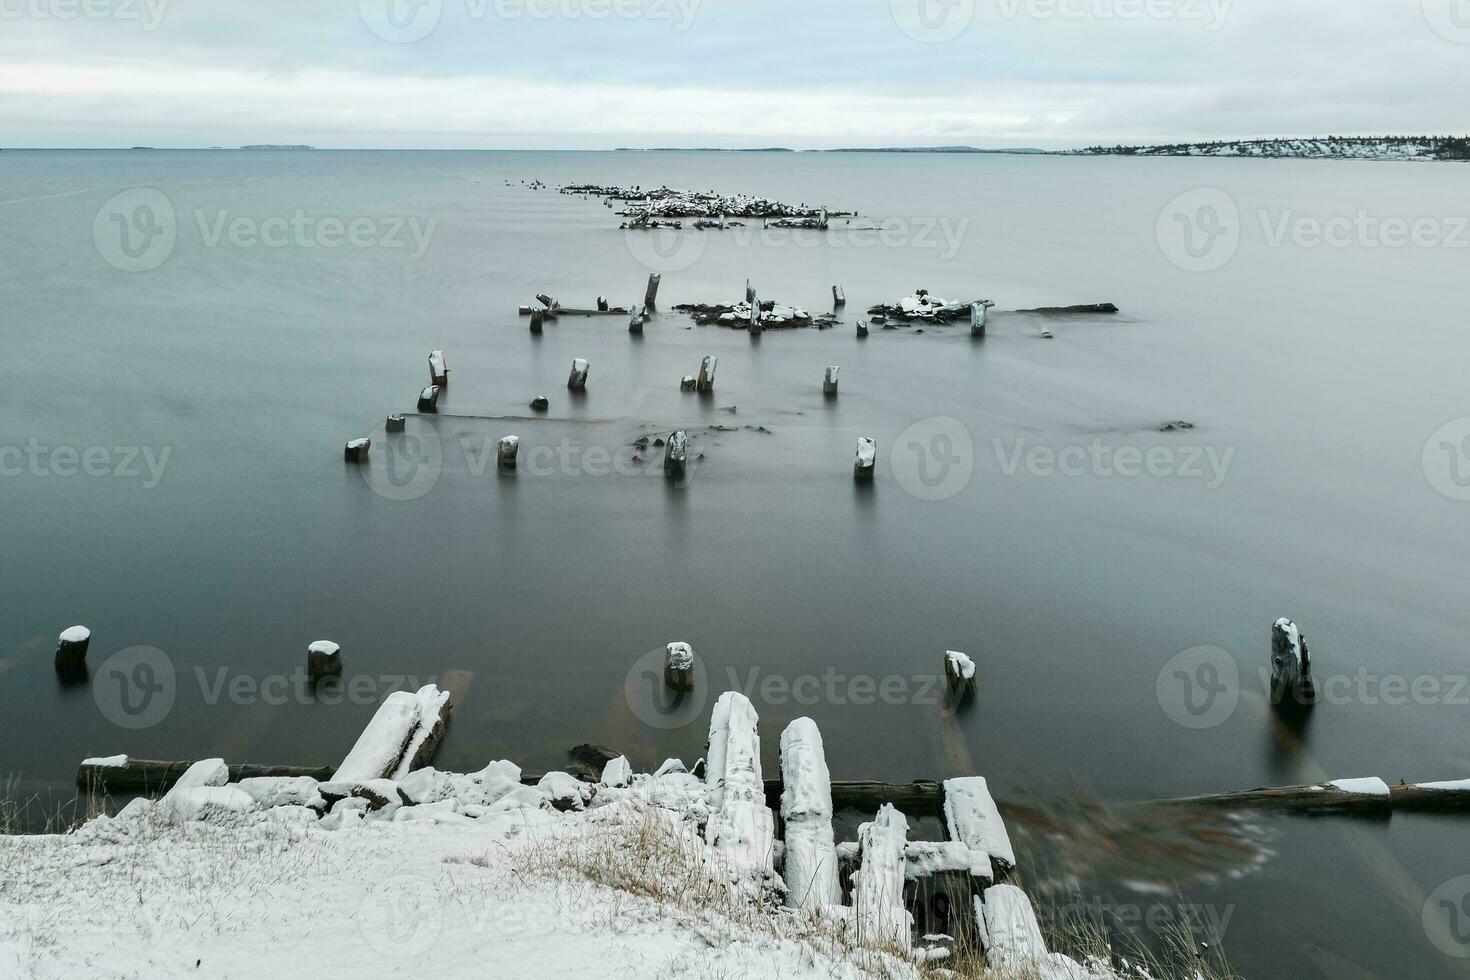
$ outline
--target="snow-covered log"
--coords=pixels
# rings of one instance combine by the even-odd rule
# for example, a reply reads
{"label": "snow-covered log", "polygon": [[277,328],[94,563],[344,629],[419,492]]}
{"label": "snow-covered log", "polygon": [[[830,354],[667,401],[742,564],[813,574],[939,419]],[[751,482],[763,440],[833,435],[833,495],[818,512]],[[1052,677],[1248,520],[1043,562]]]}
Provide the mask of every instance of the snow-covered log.
{"label": "snow-covered log", "polygon": [[649,310],[655,310],[658,291],[661,281],[661,274],[657,273],[652,273],[648,281],[643,305]]}
{"label": "snow-covered log", "polygon": [[404,416],[400,414],[392,414],[387,417],[385,424],[385,430],[390,433],[401,432],[405,431],[406,427],[406,420]]}
{"label": "snow-covered log", "polygon": [[1002,881],[1015,866],[1016,859],[1006,828],[983,777],[964,777],[946,780],[944,784],[944,810],[948,839],[965,845],[972,855],[972,875],[988,880]]}
{"label": "snow-covered log", "polygon": [[431,384],[447,388],[449,371],[443,350],[433,350],[429,356],[429,364]]}
{"label": "snow-covered log", "polygon": [[833,365],[826,368],[824,376],[823,387],[824,394],[830,396],[835,396],[838,392],[838,383],[840,370],[840,366]]}
{"label": "snow-covered log", "polygon": [[691,645],[686,642],[674,642],[668,644],[666,648],[664,671],[664,678],[667,686],[675,691],[688,692],[693,691],[694,653]]}
{"label": "snow-covered log", "polygon": [[307,653],[307,669],[308,677],[314,680],[329,676],[340,676],[342,672],[342,663],[341,648],[337,643],[327,640],[317,640],[309,645]]}
{"label": "snow-covered log", "polygon": [[629,332],[632,334],[642,334],[645,317],[645,308],[642,306],[634,306],[632,310],[629,325]]}
{"label": "snow-covered log", "polygon": [[664,467],[666,476],[675,480],[683,480],[687,474],[688,460],[688,433],[683,430],[678,430],[670,434],[666,444]]}
{"label": "snow-covered log", "polygon": [[829,770],[825,760],[823,741],[815,722],[808,718],[798,718],[785,728],[780,742],[783,789],[781,808],[785,842],[782,875],[786,885],[788,907],[816,910],[825,905],[841,904],[841,897],[832,820],[833,814]]}
{"label": "snow-covered log", "polygon": [[834,307],[840,307],[845,306],[846,301],[845,297],[845,293],[843,289],[840,285],[833,285],[833,297]]}
{"label": "snow-covered log", "polygon": [[422,413],[436,413],[441,390],[439,386],[432,385],[422,389],[418,402],[418,410]]}
{"label": "snow-covered log", "polygon": [[857,442],[855,465],[854,469],[855,477],[860,480],[870,480],[874,477],[876,468],[877,448],[876,441],[868,437],[860,437]]}
{"label": "snow-covered log", "polygon": [[401,778],[427,764],[436,748],[452,705],[449,694],[441,691],[436,685],[427,685],[415,693],[394,692],[386,698],[348,755],[333,774],[332,782],[363,782],[384,778]]}
{"label": "snow-covered log", "polygon": [[898,947],[907,950],[911,944],[912,920],[904,905],[905,855],[908,825],[904,815],[889,803],[878,810],[874,822],[862,824],[859,830],[860,866],[853,876],[853,915],[860,940]]}
{"label": "snow-covered log", "polygon": [[359,463],[367,460],[371,444],[371,438],[357,438],[346,443],[344,451],[344,459],[349,462]]}
{"label": "snow-covered log", "polygon": [[66,629],[59,634],[57,649],[55,655],[55,664],[58,669],[69,670],[77,669],[85,664],[91,635],[90,630],[84,626],[78,625]]}
{"label": "snow-covered log", "polygon": [[578,391],[585,390],[590,363],[584,358],[575,358],[572,367],[567,385],[569,389]]}
{"label": "snow-covered log", "polygon": [[[195,763],[180,761],[161,761],[134,759],[123,756],[85,760],[78,768],[77,786],[84,789],[117,795],[128,793],[151,794],[161,793],[173,787]],[[244,764],[229,766],[229,779],[236,782],[253,778],[304,777],[323,782],[331,777],[333,770],[329,767],[308,768]]]}
{"label": "snow-covered log", "polygon": [[613,788],[621,788],[629,786],[634,778],[631,765],[626,757],[621,756],[608,763],[604,769],[601,779],[601,785]]}
{"label": "snow-covered log", "polygon": [[1315,700],[1315,691],[1311,673],[1310,655],[1303,634],[1291,619],[1282,617],[1272,625],[1271,684],[1272,703],[1279,705],[1283,703],[1312,704]]}
{"label": "snow-covered log", "polygon": [[714,388],[718,359],[716,355],[706,355],[702,360],[696,386],[697,390],[702,393],[712,392]]}
{"label": "snow-covered log", "polygon": [[503,471],[513,471],[517,469],[520,438],[515,435],[509,435],[499,440],[497,448],[497,461],[499,469]]}
{"label": "snow-covered log", "polygon": [[983,916],[983,933],[986,937],[986,961],[991,970],[1006,976],[1036,976],[1050,980],[1051,974],[1044,970],[1049,954],[1030,900],[1021,889],[1010,885],[997,885],[985,891],[976,916]]}
{"label": "snow-covered log", "polygon": [[741,886],[770,887],[777,885],[774,870],[774,817],[766,802],[761,766],[757,713],[748,698],[737,692],[727,692],[719,698],[712,713],[707,754],[706,790],[711,814],[704,837],[725,867]]}

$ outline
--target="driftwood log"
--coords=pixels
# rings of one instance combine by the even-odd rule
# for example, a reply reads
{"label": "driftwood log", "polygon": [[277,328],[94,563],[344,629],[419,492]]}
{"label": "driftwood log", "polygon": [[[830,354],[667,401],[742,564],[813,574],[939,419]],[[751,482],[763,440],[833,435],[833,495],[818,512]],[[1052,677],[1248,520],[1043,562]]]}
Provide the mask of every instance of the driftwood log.
{"label": "driftwood log", "polygon": [[[146,793],[163,792],[171,788],[193,763],[185,761],[164,761],[128,759],[122,766],[81,765],[76,780],[78,788],[93,789],[106,793]],[[229,766],[230,782],[237,782],[246,778],[307,777],[321,781],[330,779],[334,771],[332,767],[301,767],[244,764]]]}
{"label": "driftwood log", "polygon": [[1119,308],[1111,303],[1099,303],[1097,304],[1087,304],[1059,307],[1050,307],[1016,310],[1016,313],[1051,315],[1115,314],[1119,312]]}

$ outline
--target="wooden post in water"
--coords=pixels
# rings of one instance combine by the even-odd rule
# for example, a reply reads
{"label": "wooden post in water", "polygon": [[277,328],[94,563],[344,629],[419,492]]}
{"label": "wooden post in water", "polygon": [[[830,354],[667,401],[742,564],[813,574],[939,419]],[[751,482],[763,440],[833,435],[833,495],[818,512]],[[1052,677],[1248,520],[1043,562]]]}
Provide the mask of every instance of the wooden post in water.
{"label": "wooden post in water", "polygon": [[681,481],[686,477],[688,458],[688,433],[684,430],[677,430],[669,436],[666,445],[664,467],[666,476],[677,481]]}
{"label": "wooden post in water", "polygon": [[439,386],[432,385],[422,389],[418,402],[418,410],[422,413],[437,413],[437,405],[441,390]]}
{"label": "wooden post in water", "polygon": [[692,692],[694,687],[693,679],[694,653],[690,644],[683,642],[674,642],[666,646],[664,673],[665,683],[670,689],[681,692]]}
{"label": "wooden post in water", "polygon": [[575,391],[584,391],[586,386],[587,378],[590,365],[586,359],[575,357],[570,374],[567,387]]}
{"label": "wooden post in water", "polygon": [[750,302],[751,309],[750,313],[749,330],[752,336],[758,335],[762,332],[761,309],[759,299],[752,292]]}
{"label": "wooden post in water", "polygon": [[497,456],[498,468],[505,472],[511,472],[517,470],[520,439],[515,435],[508,435],[499,441],[497,449]]}
{"label": "wooden post in water", "polygon": [[609,301],[606,296],[598,296],[596,303],[598,312],[608,312],[610,307]]}
{"label": "wooden post in water", "polygon": [[549,399],[545,396],[535,396],[530,404],[530,408],[534,411],[541,412],[549,411]]}
{"label": "wooden post in water", "polygon": [[833,365],[826,368],[823,385],[824,394],[828,396],[836,396],[838,392],[838,378],[840,367]]}
{"label": "wooden post in water", "polygon": [[385,424],[385,431],[391,433],[405,431],[406,425],[406,420],[404,416],[400,414],[392,414],[387,417]]}
{"label": "wooden post in water", "polygon": [[344,457],[347,462],[359,463],[366,462],[371,444],[370,438],[358,438],[345,443]]}
{"label": "wooden post in water", "polygon": [[1273,706],[1288,703],[1306,706],[1315,703],[1315,689],[1310,670],[1310,656],[1305,639],[1298,627],[1291,619],[1283,617],[1273,624],[1271,635],[1272,639],[1271,667],[1272,671],[1271,693]]}
{"label": "wooden post in water", "polygon": [[983,338],[986,334],[987,316],[987,307],[981,302],[973,302],[971,306],[971,333],[973,337]]}
{"label": "wooden post in water", "polygon": [[838,877],[837,860],[832,822],[833,808],[829,771],[819,730],[811,718],[799,718],[787,726],[780,739],[780,758],[783,788],[780,806],[785,843],[782,873],[787,887],[786,904],[788,908],[818,911],[824,906],[841,904],[842,895]]}
{"label": "wooden post in water", "polygon": [[645,315],[645,311],[644,307],[635,305],[632,310],[628,329],[630,334],[641,335],[643,330]]}
{"label": "wooden post in water", "polygon": [[328,640],[318,640],[309,645],[307,655],[307,675],[313,681],[329,676],[342,676],[342,659],[340,645]]}
{"label": "wooden post in water", "polygon": [[957,651],[948,651],[945,655],[945,673],[951,689],[961,694],[973,691],[975,687],[976,668],[973,660],[964,653]]}
{"label": "wooden post in water", "polygon": [[697,380],[695,376],[691,375],[686,375],[681,380],[680,385],[681,391],[695,391],[697,387]]}
{"label": "wooden post in water", "polygon": [[714,390],[715,380],[718,358],[714,355],[708,355],[703,358],[697,381],[697,392],[708,393]]}
{"label": "wooden post in water", "polygon": [[861,942],[906,948],[911,944],[912,918],[904,906],[905,854],[908,826],[905,816],[891,804],[885,803],[878,811],[873,822],[862,824],[859,830],[860,866],[853,876],[853,918],[857,926],[858,937]]}
{"label": "wooden post in water", "polygon": [[656,303],[657,295],[661,281],[661,273],[652,273],[649,279],[644,301],[644,306],[651,311],[656,310]]}
{"label": "wooden post in water", "polygon": [[856,327],[856,336],[859,338],[867,338],[869,335],[869,325],[867,320],[859,320]]}
{"label": "wooden post in water", "polygon": [[747,277],[745,291],[745,299],[747,303],[754,305],[756,301],[756,293],[749,278]]}
{"label": "wooden post in water", "polygon": [[448,383],[448,368],[444,353],[441,349],[430,352],[429,359],[429,364],[431,379],[431,384],[446,388]]}
{"label": "wooden post in water", "polygon": [[542,310],[533,310],[530,315],[530,333],[539,335],[543,332],[543,328],[545,315]]}
{"label": "wooden post in water", "polygon": [[76,670],[84,666],[91,637],[88,627],[77,625],[60,632],[55,658],[55,666],[61,670]]}
{"label": "wooden post in water", "polygon": [[877,447],[876,441],[868,437],[859,437],[857,443],[856,458],[854,471],[856,479],[865,481],[873,479],[876,467]]}
{"label": "wooden post in water", "polygon": [[839,284],[832,287],[833,293],[834,308],[845,307],[845,292]]}

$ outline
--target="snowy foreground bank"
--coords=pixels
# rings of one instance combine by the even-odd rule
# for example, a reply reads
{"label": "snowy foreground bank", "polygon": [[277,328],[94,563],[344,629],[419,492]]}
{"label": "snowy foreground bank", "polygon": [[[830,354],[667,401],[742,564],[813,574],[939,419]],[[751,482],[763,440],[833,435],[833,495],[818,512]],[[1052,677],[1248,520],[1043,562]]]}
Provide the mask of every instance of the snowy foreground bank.
{"label": "snowy foreground bank", "polygon": [[[162,799],[136,801],[65,836],[0,837],[0,977],[252,977],[311,971],[351,977],[430,976],[904,977],[962,975],[1078,979],[1113,975],[1046,952],[1025,894],[1010,885],[991,885],[974,909],[991,973],[979,951],[953,950],[948,937],[924,936],[915,945],[903,897],[905,878],[954,865],[990,875],[989,855],[954,845],[909,846],[904,815],[886,805],[852,845],[833,845],[826,765],[817,726],[802,718],[782,736],[784,842],[772,838],[775,816],[764,802],[755,709],[739,694],[726,694],[714,708],[704,780],[672,759],[653,774],[634,774],[625,759],[612,760],[596,785],[556,772],[528,787],[516,765],[500,761],[468,776],[422,768],[397,779],[319,783],[310,779],[250,779],[233,785],[221,760],[198,762]],[[858,863],[848,876],[850,905],[837,878],[836,853],[843,848]],[[994,835],[998,828],[977,826],[965,832]]]}

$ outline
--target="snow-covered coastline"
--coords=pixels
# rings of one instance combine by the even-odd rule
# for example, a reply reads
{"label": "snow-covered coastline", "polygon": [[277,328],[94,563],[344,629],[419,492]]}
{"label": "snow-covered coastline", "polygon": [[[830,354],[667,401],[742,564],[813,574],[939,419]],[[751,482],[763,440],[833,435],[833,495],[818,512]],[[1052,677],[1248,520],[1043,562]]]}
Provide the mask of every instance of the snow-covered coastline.
{"label": "snow-covered coastline", "polygon": [[1470,137],[1406,136],[1402,137],[1341,137],[1241,140],[1149,145],[1096,146],[1070,151],[1063,155],[1124,156],[1228,157],[1271,159],[1327,159],[1425,162],[1464,162],[1470,159]]}

